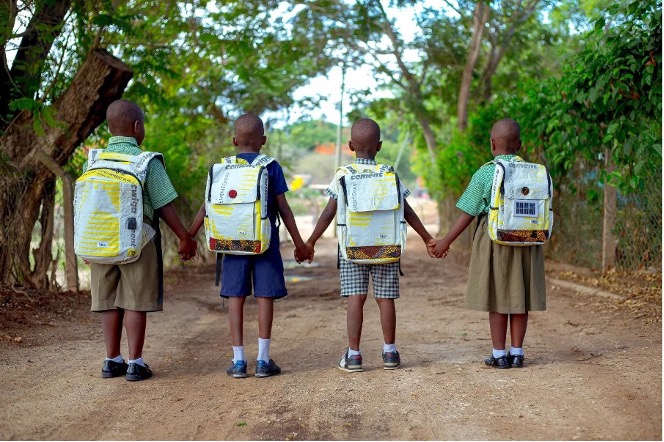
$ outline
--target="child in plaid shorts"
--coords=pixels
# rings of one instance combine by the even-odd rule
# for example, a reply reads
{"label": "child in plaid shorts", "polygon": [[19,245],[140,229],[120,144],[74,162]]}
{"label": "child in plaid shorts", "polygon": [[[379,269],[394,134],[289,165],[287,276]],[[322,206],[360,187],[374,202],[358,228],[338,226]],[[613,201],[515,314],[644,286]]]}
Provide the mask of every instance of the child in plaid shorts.
{"label": "child in plaid shorts", "polygon": [[[341,289],[341,296],[348,298],[347,313],[347,322],[348,346],[338,365],[340,369],[349,372],[362,371],[362,356],[360,350],[360,342],[363,318],[363,308],[368,292],[370,274],[373,281],[374,296],[379,306],[384,342],[382,356],[384,370],[395,370],[401,363],[395,342],[396,332],[396,313],[394,300],[399,298],[399,262],[380,264],[358,264],[339,257]],[[375,165],[375,156],[381,148],[380,129],[377,123],[371,119],[363,118],[354,123],[351,130],[350,150],[356,153],[356,164]],[[337,209],[337,198],[340,193],[338,177],[336,175],[327,190],[330,199],[307,242],[313,248],[316,242],[334,219]],[[409,195],[409,191],[402,187],[405,221],[423,238],[431,257],[435,242],[405,198]],[[296,260],[301,261],[313,257],[299,256],[296,251],[295,256]]]}

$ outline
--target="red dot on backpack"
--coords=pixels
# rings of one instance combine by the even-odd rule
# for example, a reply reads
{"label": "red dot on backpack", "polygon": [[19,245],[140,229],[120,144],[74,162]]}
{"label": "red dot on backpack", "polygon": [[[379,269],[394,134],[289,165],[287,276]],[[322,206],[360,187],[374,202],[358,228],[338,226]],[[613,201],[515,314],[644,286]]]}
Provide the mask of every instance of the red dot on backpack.
{"label": "red dot on backpack", "polygon": [[235,190],[230,190],[228,194],[230,198],[234,198],[237,197],[237,191]]}

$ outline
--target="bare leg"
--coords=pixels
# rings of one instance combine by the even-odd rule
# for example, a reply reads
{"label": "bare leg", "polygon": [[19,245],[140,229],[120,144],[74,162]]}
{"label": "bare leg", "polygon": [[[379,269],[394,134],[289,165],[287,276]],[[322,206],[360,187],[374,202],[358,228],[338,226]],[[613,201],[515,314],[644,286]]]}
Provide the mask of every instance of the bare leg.
{"label": "bare leg", "polygon": [[506,335],[507,331],[508,315],[495,312],[489,312],[489,321],[492,344],[494,349],[499,350],[504,350],[505,348]]}
{"label": "bare leg", "polygon": [[381,323],[383,334],[385,344],[391,344],[395,343],[396,325],[396,315],[394,299],[376,298],[380,312]]}
{"label": "bare leg", "polygon": [[523,314],[510,314],[510,325],[511,343],[511,347],[518,348],[522,348],[527,328],[528,318],[528,313]]}
{"label": "bare leg", "polygon": [[115,358],[121,354],[121,349],[120,351],[124,311],[123,309],[104,310],[101,314],[102,329],[107,358]]}
{"label": "bare leg", "polygon": [[129,359],[137,359],[142,357],[142,352],[144,344],[146,328],[146,319],[147,315],[146,312],[134,311],[127,310],[125,313],[125,327],[127,331],[127,338],[129,350]]}
{"label": "bare leg", "polygon": [[259,310],[258,317],[259,315],[259,338],[264,339],[270,339],[273,319],[273,298],[257,297],[258,306]]}
{"label": "bare leg", "polygon": [[348,297],[347,312],[347,328],[349,347],[353,350],[359,350],[363,320],[363,307],[367,297],[366,295],[354,295]]}
{"label": "bare leg", "polygon": [[243,308],[246,298],[242,296],[229,297],[229,322],[232,341],[232,346],[243,346]]}

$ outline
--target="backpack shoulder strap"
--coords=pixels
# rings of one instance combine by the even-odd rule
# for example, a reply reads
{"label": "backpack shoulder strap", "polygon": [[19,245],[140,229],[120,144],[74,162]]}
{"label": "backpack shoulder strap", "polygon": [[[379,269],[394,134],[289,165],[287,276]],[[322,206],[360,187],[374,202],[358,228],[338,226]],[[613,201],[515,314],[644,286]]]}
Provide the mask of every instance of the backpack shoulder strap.
{"label": "backpack shoulder strap", "polygon": [[165,168],[165,164],[163,156],[161,153],[153,152],[143,152],[137,156],[138,160],[136,163],[135,168],[137,174],[140,180],[143,182],[145,181],[147,175],[148,167],[150,161],[155,158],[159,159]]}
{"label": "backpack shoulder strap", "polygon": [[274,161],[275,161],[275,159],[266,155],[260,154],[252,161],[251,165],[255,167],[260,166],[266,166],[270,163]]}

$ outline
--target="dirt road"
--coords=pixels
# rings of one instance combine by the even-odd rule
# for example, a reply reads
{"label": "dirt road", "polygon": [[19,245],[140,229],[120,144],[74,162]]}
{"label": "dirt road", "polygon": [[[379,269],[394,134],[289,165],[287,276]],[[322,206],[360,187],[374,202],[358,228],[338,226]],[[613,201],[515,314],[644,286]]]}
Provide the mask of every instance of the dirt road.
{"label": "dirt road", "polygon": [[[526,366],[522,369],[498,370],[485,368],[481,361],[491,348],[486,314],[462,308],[467,269],[463,255],[454,252],[444,261],[429,260],[419,238],[411,237],[403,267],[402,297],[397,303],[397,343],[403,359],[402,369],[383,371],[380,356],[382,340],[376,302],[367,302],[362,347],[365,371],[351,375],[335,368],[345,346],[345,302],[340,298],[334,240],[324,239],[317,248],[317,267],[288,269],[290,296],[276,303],[271,355],[284,371],[276,378],[231,379],[224,374],[231,357],[226,306],[217,295],[211,267],[190,267],[170,274],[164,312],[149,315],[145,358],[156,374],[152,379],[131,384],[122,378],[101,379],[99,374],[103,352],[99,318],[88,312],[87,302],[64,299],[60,313],[47,315],[38,312],[1,332],[0,344],[0,439],[157,440],[502,440],[572,440],[577,439],[662,440],[662,323],[601,307],[604,300],[548,284],[548,311],[532,313],[526,341]],[[245,307],[245,346],[250,361],[256,357],[257,304],[251,299]],[[283,256],[292,257],[292,248],[284,246]]]}

